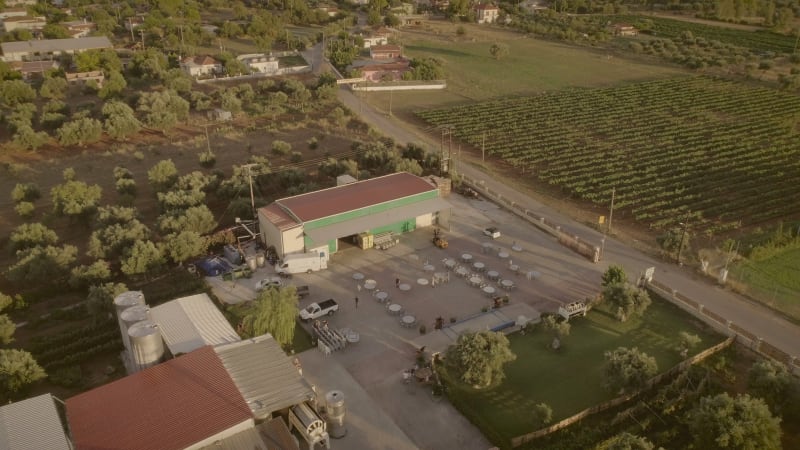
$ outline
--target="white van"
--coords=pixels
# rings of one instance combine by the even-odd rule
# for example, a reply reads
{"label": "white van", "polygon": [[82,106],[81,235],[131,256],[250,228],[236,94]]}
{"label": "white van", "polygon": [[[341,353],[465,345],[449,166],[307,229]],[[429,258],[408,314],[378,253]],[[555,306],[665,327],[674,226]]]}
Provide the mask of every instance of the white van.
{"label": "white van", "polygon": [[309,273],[327,268],[327,261],[326,254],[314,253],[286,254],[284,259],[275,264],[275,271],[279,274],[284,274]]}

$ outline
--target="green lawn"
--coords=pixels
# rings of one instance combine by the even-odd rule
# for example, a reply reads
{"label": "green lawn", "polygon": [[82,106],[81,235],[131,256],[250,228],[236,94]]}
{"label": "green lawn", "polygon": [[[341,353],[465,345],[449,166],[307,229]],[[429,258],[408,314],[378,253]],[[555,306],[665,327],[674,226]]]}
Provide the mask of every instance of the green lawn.
{"label": "green lawn", "polygon": [[516,334],[508,336],[517,359],[506,367],[507,378],[501,385],[484,390],[475,390],[459,383],[451,383],[449,392],[454,404],[496,444],[506,445],[511,438],[532,431],[537,428],[532,422],[530,411],[534,405],[544,402],[553,408],[553,423],[587,408],[614,397],[602,387],[603,380],[604,352],[621,346],[636,347],[657,359],[660,370],[665,370],[677,364],[681,358],[675,349],[678,332],[685,331],[696,334],[703,339],[696,352],[722,341],[722,336],[698,327],[698,323],[676,307],[660,299],[654,299],[644,318],[630,320],[626,323],[619,323],[611,314],[596,308],[584,318],[573,319],[571,333],[559,351],[549,350],[550,335],[540,330],[524,335]]}
{"label": "green lawn", "polygon": [[797,321],[800,321],[800,276],[798,276],[798,267],[800,267],[800,247],[787,249],[769,258],[759,261],[745,261],[734,266],[731,270],[731,274],[734,278],[747,284],[750,290],[749,294],[772,307],[786,314]]}

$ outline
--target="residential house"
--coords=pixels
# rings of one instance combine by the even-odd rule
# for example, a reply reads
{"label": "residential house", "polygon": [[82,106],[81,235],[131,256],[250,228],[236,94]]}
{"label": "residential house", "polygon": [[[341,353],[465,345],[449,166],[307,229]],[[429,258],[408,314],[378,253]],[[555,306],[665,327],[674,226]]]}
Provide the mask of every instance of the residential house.
{"label": "residential house", "polygon": [[74,38],[88,37],[90,33],[96,29],[96,24],[85,20],[80,21],[76,21],[64,22],[61,24],[66,27],[71,36]]}
{"label": "residential house", "polygon": [[325,13],[330,17],[336,17],[340,12],[338,8],[331,6],[319,6],[317,9]]}
{"label": "residential house", "polygon": [[375,33],[374,34],[363,36],[363,42],[364,40],[363,48],[370,48],[374,46],[380,46],[388,44],[388,35]]}
{"label": "residential house", "polygon": [[65,75],[66,79],[69,84],[85,84],[89,81],[95,81],[98,87],[102,87],[105,79],[104,75],[102,71],[90,71],[86,72],[82,72],[66,73]]}
{"label": "residential house", "polygon": [[73,54],[88,50],[110,49],[114,47],[106,36],[99,36],[97,37],[89,37],[74,39],[56,39],[23,41],[7,42],[0,44],[3,60],[8,61],[39,60],[48,59],[65,54]]}
{"label": "residential house", "polygon": [[370,47],[370,58],[378,60],[393,59],[402,57],[402,48],[397,45],[378,45]]}
{"label": "residential house", "polygon": [[361,6],[365,6],[369,4],[369,0],[349,0],[350,2],[350,3]]}
{"label": "residential house", "polygon": [[361,72],[363,77],[368,81],[374,82],[387,81],[394,81],[401,80],[404,73],[410,70],[410,62],[407,60],[402,60],[383,64],[370,64],[354,68]]}
{"label": "residential house", "polygon": [[625,23],[617,23],[612,26],[613,32],[615,36],[629,37],[638,35],[638,30],[633,25]]}
{"label": "residential house", "polygon": [[499,15],[500,10],[497,6],[490,4],[477,4],[474,8],[476,15],[477,23],[482,24],[489,23],[493,23],[497,22]]}
{"label": "residential house", "polygon": [[35,5],[37,2],[37,0],[5,0],[5,4],[7,8],[13,8],[22,7]]}
{"label": "residential house", "polygon": [[212,121],[220,122],[231,121],[233,118],[231,111],[229,111],[219,108],[214,109],[207,112],[207,118]]}
{"label": "residential house", "polygon": [[540,0],[527,0],[519,4],[522,8],[530,13],[535,14],[541,11],[548,9],[548,7]]}
{"label": "residential house", "polygon": [[21,16],[17,17],[10,17],[2,21],[3,31],[7,33],[20,29],[26,29],[32,31],[40,31],[47,23],[45,17],[41,16],[32,17],[30,16]]}
{"label": "residential house", "polygon": [[279,69],[279,63],[277,58],[264,54],[246,54],[237,56],[237,60],[241,61],[245,66],[249,68],[252,73],[256,73],[277,74]]}
{"label": "residential house", "polygon": [[182,60],[180,64],[180,68],[193,77],[210,76],[223,73],[223,67],[221,63],[211,56],[206,55],[204,56],[197,56],[187,57]]}
{"label": "residential house", "polygon": [[44,73],[52,69],[58,69],[60,66],[58,62],[53,60],[43,60],[39,61],[17,61],[11,62],[11,67],[21,73],[23,79],[28,80],[43,77]]}

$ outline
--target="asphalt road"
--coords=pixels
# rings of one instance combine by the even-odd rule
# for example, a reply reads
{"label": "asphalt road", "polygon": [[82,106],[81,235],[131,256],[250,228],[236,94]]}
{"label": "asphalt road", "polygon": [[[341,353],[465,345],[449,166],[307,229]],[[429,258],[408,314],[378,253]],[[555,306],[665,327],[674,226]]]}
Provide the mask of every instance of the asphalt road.
{"label": "asphalt road", "polygon": [[[649,267],[655,267],[655,279],[705,306],[709,310],[743,327],[788,354],[800,357],[800,328],[766,308],[743,297],[713,284],[687,269],[655,259],[617,240],[607,237],[605,241],[603,261],[597,264],[597,271],[604,271],[610,263],[621,265],[630,274],[635,277]],[[600,247],[602,234],[573,220],[510,186],[502,180],[493,178],[474,166],[461,162],[456,170],[476,180],[484,180],[486,186],[527,209],[556,223],[562,224],[562,229]],[[361,100],[345,86],[339,90],[339,99],[353,112],[360,115],[363,120],[401,145],[413,142],[426,144],[430,148],[437,148],[439,143],[385,112],[376,110]]]}

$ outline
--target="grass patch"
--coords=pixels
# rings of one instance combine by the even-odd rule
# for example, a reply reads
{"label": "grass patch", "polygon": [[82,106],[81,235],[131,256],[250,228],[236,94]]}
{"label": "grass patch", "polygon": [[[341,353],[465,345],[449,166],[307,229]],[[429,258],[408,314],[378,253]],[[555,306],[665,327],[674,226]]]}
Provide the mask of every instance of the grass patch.
{"label": "grass patch", "polygon": [[299,55],[293,55],[278,57],[279,67],[291,67],[308,65],[308,63],[302,56],[298,54]]}
{"label": "grass patch", "polygon": [[737,264],[732,268],[731,273],[736,279],[747,284],[749,288],[749,294],[773,308],[786,314],[795,320],[800,321],[800,278],[797,273],[800,266],[800,247],[794,248],[788,248],[762,260],[756,261],[747,260]]}
{"label": "grass patch", "polygon": [[531,417],[533,405],[543,402],[552,407],[554,423],[596,404],[615,397],[603,388],[604,352],[621,346],[636,347],[657,359],[660,371],[666,370],[679,362],[681,358],[676,348],[680,331],[696,334],[703,339],[696,352],[722,341],[723,337],[709,330],[676,307],[660,299],[654,299],[644,318],[634,318],[625,323],[618,323],[613,315],[602,307],[596,308],[584,318],[573,319],[571,335],[564,339],[560,351],[550,350],[551,334],[540,330],[524,335],[516,334],[509,336],[513,352],[517,355],[517,360],[506,366],[506,379],[501,385],[482,390],[476,390],[457,382],[450,382],[449,393],[454,405],[486,434],[496,445],[507,446],[511,438],[537,429]]}

